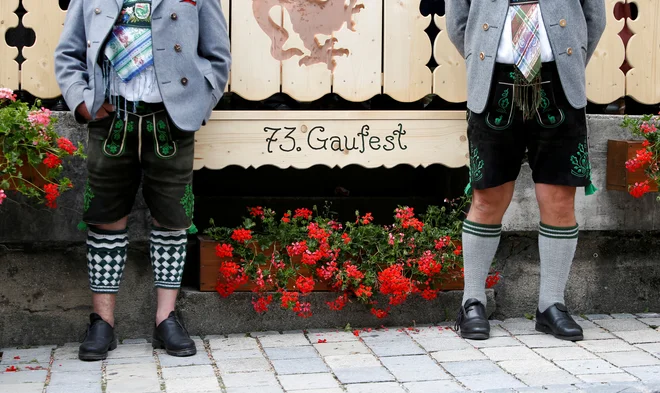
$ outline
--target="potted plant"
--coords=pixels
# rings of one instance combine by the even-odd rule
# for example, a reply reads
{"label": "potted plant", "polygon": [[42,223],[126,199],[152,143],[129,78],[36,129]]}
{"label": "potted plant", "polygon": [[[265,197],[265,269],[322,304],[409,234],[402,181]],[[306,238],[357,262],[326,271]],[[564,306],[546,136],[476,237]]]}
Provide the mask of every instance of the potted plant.
{"label": "potted plant", "polygon": [[56,120],[48,109],[40,108],[39,100],[32,106],[17,99],[12,90],[1,87],[0,92],[0,204],[6,199],[8,190],[18,192],[51,208],[57,208],[57,196],[73,187],[71,181],[63,175],[63,159],[72,156],[84,156],[82,146],[74,146],[71,141],[58,135],[54,130]]}
{"label": "potted plant", "polygon": [[[355,221],[342,224],[333,218],[328,205],[320,215],[316,206],[311,210],[303,208],[277,215],[272,209],[257,207],[249,208],[249,215],[238,228],[216,227],[211,221],[211,227],[205,232],[208,237],[201,239],[201,280],[212,280],[221,296],[225,297],[238,290],[251,290],[257,294],[252,302],[257,313],[266,312],[275,297],[282,308],[289,309],[299,316],[308,317],[312,312],[310,303],[303,298],[314,290],[327,290],[339,293],[337,299],[327,304],[332,310],[340,310],[350,301],[354,299],[368,306],[375,317],[384,318],[393,306],[401,305],[416,294],[428,300],[434,299],[440,290],[463,289],[462,248],[459,240],[467,197],[453,201],[447,201],[448,207],[429,206],[425,214],[417,216],[411,207],[399,207],[395,210],[394,221],[388,225],[374,225],[372,213],[361,214],[357,211]],[[499,273],[489,277],[488,286],[494,286],[499,279]],[[387,304],[378,304],[375,298],[378,293],[387,299]],[[212,249],[215,255],[208,256]]]}

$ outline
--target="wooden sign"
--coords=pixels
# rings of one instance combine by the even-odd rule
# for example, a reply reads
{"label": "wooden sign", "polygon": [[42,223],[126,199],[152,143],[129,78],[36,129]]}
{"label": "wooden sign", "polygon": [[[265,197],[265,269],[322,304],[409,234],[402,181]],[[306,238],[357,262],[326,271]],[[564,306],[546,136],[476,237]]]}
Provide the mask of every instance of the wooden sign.
{"label": "wooden sign", "polygon": [[433,164],[442,164],[449,167],[461,167],[468,164],[465,111],[369,111],[361,112],[337,111],[255,112],[256,111],[230,112],[219,111],[214,113],[209,124],[196,133],[195,160],[195,169],[205,168],[218,169],[231,165],[237,165],[245,168],[271,165],[283,168],[306,168],[319,164],[331,167],[342,167],[353,164],[369,167],[391,167],[401,164],[424,167]]}

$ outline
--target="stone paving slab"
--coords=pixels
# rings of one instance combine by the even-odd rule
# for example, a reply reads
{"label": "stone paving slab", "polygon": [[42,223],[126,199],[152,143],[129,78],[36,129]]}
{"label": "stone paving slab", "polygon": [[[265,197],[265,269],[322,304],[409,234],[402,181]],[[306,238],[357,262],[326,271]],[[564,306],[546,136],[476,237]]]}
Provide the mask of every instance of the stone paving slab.
{"label": "stone paving slab", "polygon": [[381,361],[386,368],[395,376],[398,381],[403,382],[409,382],[426,381],[448,379],[452,377],[440,367],[432,358],[427,355],[420,355],[418,356],[410,356],[390,357],[382,358]]}
{"label": "stone paving slab", "polygon": [[[660,331],[654,329],[660,321],[660,313],[592,315],[576,319],[585,328],[585,340],[576,343],[559,340],[534,330],[534,322],[525,318],[491,322],[493,335],[486,341],[463,340],[445,324],[437,326],[418,326],[414,328],[360,329],[357,337],[353,332],[334,329],[318,329],[305,332],[270,332],[194,337],[199,352],[193,357],[178,358],[167,355],[164,350],[153,350],[145,339],[125,340],[103,362],[80,362],[77,358],[78,344],[2,349],[0,360],[0,392],[21,393],[286,393],[450,393],[455,392],[518,393],[643,393],[660,392]],[[29,370],[40,365],[44,370]]]}

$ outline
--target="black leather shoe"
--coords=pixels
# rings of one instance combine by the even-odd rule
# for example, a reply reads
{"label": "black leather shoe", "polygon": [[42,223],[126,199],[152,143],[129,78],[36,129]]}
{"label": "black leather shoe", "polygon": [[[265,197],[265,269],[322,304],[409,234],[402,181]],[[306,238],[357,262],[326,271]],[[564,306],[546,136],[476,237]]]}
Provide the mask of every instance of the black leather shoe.
{"label": "black leather shoe", "polygon": [[537,308],[536,317],[536,324],[535,329],[540,332],[551,334],[558,339],[570,341],[578,341],[583,339],[583,331],[580,325],[575,322],[568,311],[565,305],[561,303],[555,303],[542,313]]}
{"label": "black leather shoe", "polygon": [[89,361],[106,360],[108,352],[114,350],[117,346],[117,339],[114,333],[114,329],[96,313],[90,314],[90,322],[85,336],[79,348],[79,360]]}
{"label": "black leather shoe", "polygon": [[486,316],[486,310],[484,305],[477,299],[471,298],[466,301],[464,305],[460,308],[455,326],[455,330],[460,332],[461,337],[466,339],[481,340],[485,340],[489,338],[490,329],[490,325]]}
{"label": "black leather shoe", "polygon": [[194,341],[190,338],[188,333],[176,317],[173,310],[167,318],[158,325],[154,330],[152,345],[153,349],[165,349],[167,354],[178,357],[191,356],[196,354],[196,347]]}

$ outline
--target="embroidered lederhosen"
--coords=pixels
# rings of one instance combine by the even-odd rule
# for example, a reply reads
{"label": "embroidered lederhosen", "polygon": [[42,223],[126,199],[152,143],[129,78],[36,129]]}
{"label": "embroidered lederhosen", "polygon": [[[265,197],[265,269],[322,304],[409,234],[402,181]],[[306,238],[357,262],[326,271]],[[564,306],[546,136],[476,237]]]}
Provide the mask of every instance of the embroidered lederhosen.
{"label": "embroidered lederhosen", "polygon": [[488,104],[484,112],[480,114],[468,111],[468,131],[470,162],[470,182],[465,190],[493,188],[517,179],[523,161],[526,158],[532,170],[533,180],[537,183],[583,187],[588,196],[596,191],[591,182],[591,168],[589,160],[586,116],[585,109],[574,109],[567,100],[562,89],[555,62],[542,63],[539,104],[532,119],[524,120],[522,114],[516,103],[516,94],[535,87],[529,86],[523,87],[515,86],[516,78],[513,65],[496,64]]}
{"label": "embroidered lederhosen", "polygon": [[136,107],[135,113],[120,110],[108,117],[89,123],[88,166],[89,176],[85,194],[83,221],[89,224],[105,224],[115,222],[130,213],[138,189],[141,184],[144,197],[152,215],[162,227],[177,230],[183,229],[196,230],[192,224],[194,205],[192,186],[194,151],[194,133],[183,131],[177,128],[168,116],[162,104],[130,103],[119,100],[123,107]]}

